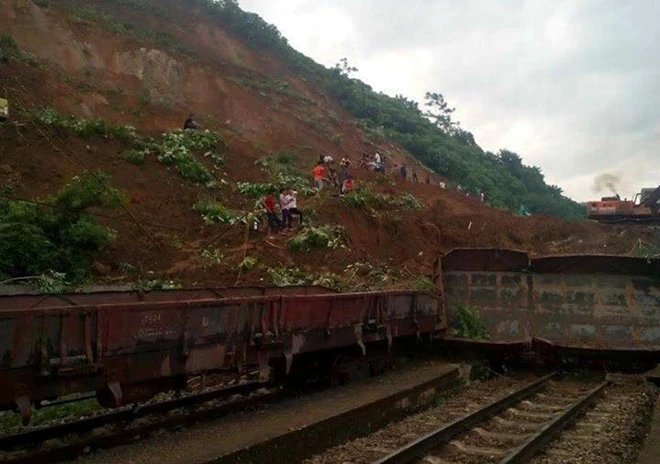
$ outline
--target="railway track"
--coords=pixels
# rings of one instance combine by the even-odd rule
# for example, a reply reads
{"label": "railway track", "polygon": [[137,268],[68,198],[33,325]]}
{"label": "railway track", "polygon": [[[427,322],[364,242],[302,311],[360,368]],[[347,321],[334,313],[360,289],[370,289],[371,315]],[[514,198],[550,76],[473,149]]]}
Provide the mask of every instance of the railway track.
{"label": "railway track", "polygon": [[557,436],[560,431],[574,420],[590,406],[607,385],[607,382],[593,384],[557,382],[552,380],[556,375],[551,374],[503,396],[496,398],[485,405],[436,429],[377,460],[372,464],[407,464],[416,463],[445,464],[484,464],[488,463],[511,464],[525,463]]}
{"label": "railway track", "polygon": [[241,384],[225,387],[159,402],[136,406],[89,417],[70,422],[60,423],[32,429],[15,434],[0,436],[0,463],[18,464],[40,462],[55,462],[67,459],[72,459],[93,449],[111,447],[132,441],[137,437],[144,436],[158,429],[175,427],[225,415],[281,400],[293,393],[280,388],[259,392],[268,385],[257,382],[246,382]]}

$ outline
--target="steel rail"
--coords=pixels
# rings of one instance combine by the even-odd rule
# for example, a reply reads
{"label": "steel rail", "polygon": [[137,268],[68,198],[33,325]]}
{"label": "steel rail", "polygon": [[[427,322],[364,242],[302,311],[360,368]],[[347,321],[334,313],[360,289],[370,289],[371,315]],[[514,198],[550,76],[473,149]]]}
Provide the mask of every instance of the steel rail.
{"label": "steel rail", "polygon": [[448,442],[458,434],[470,429],[475,425],[494,416],[518,402],[534,394],[545,386],[548,381],[555,377],[557,373],[553,373],[537,380],[517,390],[511,394],[498,398],[476,411],[455,420],[427,434],[373,463],[374,464],[408,464],[422,458],[434,449]]}
{"label": "steel rail", "polygon": [[16,447],[33,445],[50,439],[59,438],[71,434],[87,432],[93,429],[122,422],[131,421],[154,414],[163,414],[176,409],[190,406],[214,400],[231,397],[232,395],[249,393],[267,385],[257,382],[247,382],[242,384],[234,385],[206,392],[145,405],[138,405],[129,409],[124,409],[75,421],[38,428],[10,435],[0,436],[0,450],[5,451]]}
{"label": "steel rail", "polygon": [[523,444],[511,454],[500,461],[499,464],[520,464],[528,462],[535,454],[546,446],[550,441],[554,439],[561,430],[569,424],[583,411],[589,406],[608,384],[608,382],[603,382],[587,394],[582,397],[558,417],[547,424],[540,430],[534,434]]}

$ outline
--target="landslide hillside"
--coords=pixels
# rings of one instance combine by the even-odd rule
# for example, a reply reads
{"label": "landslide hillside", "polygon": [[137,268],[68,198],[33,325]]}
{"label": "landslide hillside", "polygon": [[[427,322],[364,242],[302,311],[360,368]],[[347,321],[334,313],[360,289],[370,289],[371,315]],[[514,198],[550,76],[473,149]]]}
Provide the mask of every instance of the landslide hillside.
{"label": "landslide hillside", "polygon": [[[437,253],[461,246],[516,248],[538,253],[643,253],[645,244],[657,241],[653,231],[603,226],[582,221],[572,222],[544,215],[517,217],[504,210],[529,209],[575,216],[580,209],[553,186],[546,186],[538,169],[525,167],[515,153],[482,153],[470,133],[454,125],[431,124],[413,102],[377,94],[349,76],[350,68],[326,70],[288,47],[276,30],[230,1],[170,0],[0,0],[0,90],[10,101],[11,119],[0,126],[0,280],[62,271],[70,283],[95,282],[157,286],[168,280],[181,285],[210,285],[319,283],[341,289],[423,285]],[[283,186],[295,186],[309,227],[273,236],[254,226],[265,192]],[[330,188],[317,195],[309,189],[311,171],[320,153],[351,157],[359,191],[342,198]],[[359,155],[378,151],[387,157],[389,172],[381,176],[358,166]],[[428,172],[431,184],[403,182],[392,168],[404,162],[424,180]],[[439,181],[463,185],[467,191],[486,190],[489,206],[462,192],[438,187]],[[191,111],[206,131],[182,134],[178,130]]]}

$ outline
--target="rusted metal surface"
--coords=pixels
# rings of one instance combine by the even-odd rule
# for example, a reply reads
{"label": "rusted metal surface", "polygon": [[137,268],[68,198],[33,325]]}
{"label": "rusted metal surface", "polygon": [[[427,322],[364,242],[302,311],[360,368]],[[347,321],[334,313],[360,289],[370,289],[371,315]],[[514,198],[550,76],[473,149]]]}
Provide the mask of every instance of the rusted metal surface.
{"label": "rusted metal surface", "polygon": [[443,272],[450,272],[455,270],[468,271],[517,271],[528,268],[530,260],[529,256],[526,252],[513,250],[485,248],[469,248],[467,249],[455,249],[442,257],[442,268]]}
{"label": "rusted metal surface", "polygon": [[569,255],[565,256],[549,256],[532,259],[529,271],[535,273],[587,274],[590,273],[597,274],[620,275],[655,276],[660,276],[660,260],[622,256],[602,255]]}
{"label": "rusted metal surface", "polygon": [[[298,287],[289,289],[257,289],[258,296],[242,296],[243,292],[252,293],[256,290],[232,289],[221,292],[213,290],[117,294],[72,295],[39,299],[32,296],[23,300],[8,296],[11,301],[0,305],[0,341],[0,408],[10,408],[20,399],[34,402],[82,391],[98,391],[105,404],[120,405],[148,397],[160,390],[180,388],[186,377],[210,371],[232,370],[239,371],[248,366],[258,366],[263,380],[268,380],[270,361],[286,358],[288,368],[298,355],[357,345],[365,354],[369,343],[380,341],[391,343],[397,338],[438,332],[447,326],[437,295],[418,292],[379,292],[336,294],[321,288]],[[52,308],[42,306],[49,301],[57,302]],[[27,305],[17,310],[18,303]]]}
{"label": "rusted metal surface", "polygon": [[[456,253],[467,263],[463,267],[456,258],[452,258],[453,252],[443,258],[445,297],[449,317],[463,305],[468,305],[478,310],[489,329],[493,340],[529,339],[536,337],[547,339],[553,342],[574,345],[597,343],[602,347],[660,346],[660,261],[637,258],[604,256],[573,256],[530,259],[528,267],[516,270],[506,269],[498,263],[475,270],[474,262],[484,262],[484,250],[474,250],[475,259],[469,258],[470,250],[460,250]],[[444,266],[447,261],[453,263],[450,268]]]}
{"label": "rusted metal surface", "polygon": [[127,304],[141,302],[188,301],[223,298],[263,296],[327,294],[337,293],[332,290],[321,286],[291,286],[289,287],[249,287],[165,290],[135,291],[109,291],[52,295],[41,295],[31,294],[4,296],[0,296],[0,310],[14,309],[45,308],[113,304]]}

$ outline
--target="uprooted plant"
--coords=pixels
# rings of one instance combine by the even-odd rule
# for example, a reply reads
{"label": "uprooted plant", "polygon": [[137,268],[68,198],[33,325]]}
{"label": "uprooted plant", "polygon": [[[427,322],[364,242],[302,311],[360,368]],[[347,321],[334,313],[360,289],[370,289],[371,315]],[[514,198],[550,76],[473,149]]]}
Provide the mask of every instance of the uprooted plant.
{"label": "uprooted plant", "polygon": [[290,250],[294,252],[308,252],[314,249],[334,249],[345,248],[347,244],[344,228],[340,226],[327,225],[319,226],[310,225],[303,229],[288,242]]}
{"label": "uprooted plant", "polygon": [[273,285],[280,287],[303,285],[317,285],[326,287],[338,291],[345,291],[351,288],[349,283],[343,277],[331,272],[327,272],[319,274],[309,273],[304,271],[297,267],[279,267],[277,268],[268,268],[267,272]]}
{"label": "uprooted plant", "polygon": [[268,174],[269,180],[261,183],[239,182],[237,186],[240,193],[251,198],[259,198],[271,193],[276,193],[285,188],[292,188],[302,195],[311,195],[315,193],[313,188],[311,188],[309,180],[296,169],[295,164],[297,157],[296,153],[280,152],[273,156],[266,157],[256,161],[255,164],[261,167],[264,172]]}

